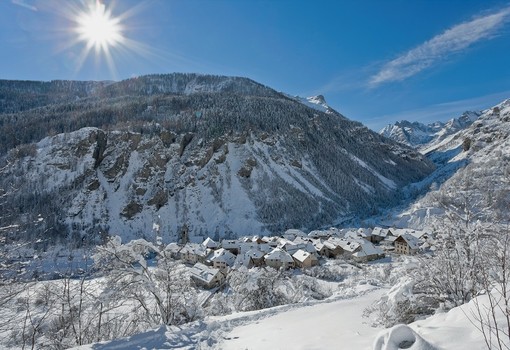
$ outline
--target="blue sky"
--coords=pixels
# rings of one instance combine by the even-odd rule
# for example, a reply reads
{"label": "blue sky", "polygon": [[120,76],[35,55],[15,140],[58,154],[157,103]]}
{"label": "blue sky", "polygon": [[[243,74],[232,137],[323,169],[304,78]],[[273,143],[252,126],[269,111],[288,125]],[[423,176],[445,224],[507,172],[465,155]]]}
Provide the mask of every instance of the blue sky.
{"label": "blue sky", "polygon": [[130,0],[104,1],[105,7],[118,22],[122,39],[119,44],[109,45],[110,62],[102,50],[83,53],[88,42],[78,40],[76,17],[94,3],[87,1],[23,0],[0,0],[0,79],[46,80],[61,79],[96,80],[118,80],[149,73],[193,72],[245,76],[286,93],[304,96],[323,94],[330,105],[351,119],[358,120],[376,131],[388,123],[403,119],[428,122],[456,117],[465,110],[489,107],[510,96],[510,2],[485,0],[370,1],[230,0],[159,0],[140,1]]}

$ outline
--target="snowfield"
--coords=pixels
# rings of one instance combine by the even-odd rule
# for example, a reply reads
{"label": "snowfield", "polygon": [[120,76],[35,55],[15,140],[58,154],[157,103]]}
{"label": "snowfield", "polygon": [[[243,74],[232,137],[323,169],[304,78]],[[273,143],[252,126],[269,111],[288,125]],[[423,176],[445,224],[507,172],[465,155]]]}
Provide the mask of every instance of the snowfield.
{"label": "snowfield", "polygon": [[[219,317],[212,317],[180,327],[163,327],[127,338],[77,347],[76,350],[148,349],[190,349],[256,350],[301,349],[311,350],[328,349],[359,349],[392,350],[404,349],[419,350],[468,350],[487,349],[481,332],[477,330],[471,318],[476,306],[476,302],[472,302],[453,309],[446,313],[441,313],[408,325],[398,325],[387,330],[371,327],[367,319],[362,317],[364,309],[387,292],[387,289],[374,287],[369,285],[359,285],[356,291],[360,296],[344,299],[338,295],[326,301],[283,306],[259,311],[240,313]],[[486,306],[487,299],[483,296],[474,299]]]}
{"label": "snowfield", "polygon": [[242,349],[256,350],[261,349],[329,349],[336,348],[340,345],[346,349],[370,349],[374,338],[382,330],[370,326],[367,319],[362,318],[364,309],[382,296],[388,290],[361,283],[346,299],[346,295],[337,295],[325,301],[282,306],[258,311],[239,313],[218,317],[208,317],[204,322],[200,321],[181,327],[164,327],[127,338],[73,348],[78,350],[115,349],[221,349],[227,350]]}

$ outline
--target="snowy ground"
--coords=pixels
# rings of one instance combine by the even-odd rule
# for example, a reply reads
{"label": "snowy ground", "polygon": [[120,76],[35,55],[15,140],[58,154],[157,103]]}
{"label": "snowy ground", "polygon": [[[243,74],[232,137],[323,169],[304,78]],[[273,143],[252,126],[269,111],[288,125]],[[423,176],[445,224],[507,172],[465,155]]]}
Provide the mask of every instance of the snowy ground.
{"label": "snowy ground", "polygon": [[127,338],[79,347],[80,350],[135,349],[247,349],[251,350],[262,349],[328,349],[337,347],[340,342],[350,349],[370,349],[375,336],[382,330],[370,327],[362,317],[363,310],[381,296],[387,290],[367,285],[361,285],[356,288],[357,297],[349,297],[338,295],[322,302],[313,302],[296,305],[289,305],[257,311],[218,317],[209,317],[203,322],[195,322],[182,327],[165,327]]}
{"label": "snowy ground", "polygon": [[381,330],[371,327],[362,316],[363,310],[370,305],[383,294],[384,290],[372,290],[357,298],[327,302],[292,309],[286,312],[282,312],[244,325],[234,327],[231,331],[225,334],[223,341],[219,343],[217,348],[226,350],[243,349],[256,350],[275,349],[333,349],[342,344],[344,348],[355,349],[370,349],[374,336]]}
{"label": "snowy ground", "polygon": [[[384,294],[388,290],[367,285],[361,285],[356,289],[360,296],[344,298],[340,294],[325,301],[278,307],[259,311],[242,313],[219,317],[209,317],[205,321],[195,322],[182,327],[164,327],[127,338],[84,346],[74,349],[85,350],[139,349],[220,349],[224,350],[291,349],[305,349],[310,350],[342,348],[347,349],[397,350],[403,348],[414,350],[474,350],[487,348],[481,334],[472,323],[471,315],[475,304],[471,302],[442,314],[438,314],[406,326],[401,325],[388,330],[383,330],[369,326],[362,316],[364,309]],[[484,296],[479,301],[485,304]],[[402,345],[405,340],[410,340],[406,345]]]}

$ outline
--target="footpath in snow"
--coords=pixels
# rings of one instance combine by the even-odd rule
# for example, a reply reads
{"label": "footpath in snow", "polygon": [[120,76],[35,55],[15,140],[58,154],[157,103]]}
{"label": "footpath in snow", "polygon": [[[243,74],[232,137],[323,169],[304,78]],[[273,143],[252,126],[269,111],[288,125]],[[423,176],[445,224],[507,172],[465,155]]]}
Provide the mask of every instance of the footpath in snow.
{"label": "footpath in snow", "polygon": [[341,348],[350,349],[370,349],[375,336],[379,333],[381,329],[374,328],[366,323],[366,319],[362,318],[363,310],[370,305],[383,294],[386,290],[375,290],[356,298],[316,304],[297,308],[268,317],[249,324],[234,327],[229,333],[225,334],[223,342],[218,344],[216,348],[227,350],[247,349],[251,350],[284,349],[304,350]]}

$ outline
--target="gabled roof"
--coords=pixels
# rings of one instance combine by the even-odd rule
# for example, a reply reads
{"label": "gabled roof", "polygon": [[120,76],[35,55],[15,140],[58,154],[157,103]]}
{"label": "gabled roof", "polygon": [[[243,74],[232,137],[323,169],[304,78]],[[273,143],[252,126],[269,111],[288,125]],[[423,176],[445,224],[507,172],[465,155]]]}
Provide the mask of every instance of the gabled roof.
{"label": "gabled roof", "polygon": [[325,244],[319,240],[318,240],[313,243],[313,244],[317,252],[320,252],[325,246]]}
{"label": "gabled roof", "polygon": [[310,257],[313,259],[315,259],[314,258],[313,254],[311,254],[301,249],[298,249],[292,256],[293,258],[300,262],[303,262]]}
{"label": "gabled roof", "polygon": [[236,256],[229,251],[223,248],[221,248],[213,252],[212,256],[208,259],[212,262],[224,262],[229,266],[233,266],[236,259]]}
{"label": "gabled roof", "polygon": [[296,229],[288,229],[284,234],[283,236],[286,238],[291,239],[293,239],[300,236],[302,237],[306,237],[307,236],[303,231]]}
{"label": "gabled roof", "polygon": [[190,254],[201,255],[201,256],[206,254],[206,249],[204,246],[194,243],[187,243],[186,245],[181,248],[180,253],[183,254],[189,253]]}
{"label": "gabled roof", "polygon": [[365,238],[368,237],[372,236],[372,229],[368,228],[359,228],[357,231],[358,236]]}
{"label": "gabled roof", "polygon": [[394,240],[397,241],[404,241],[409,245],[410,249],[418,249],[419,247],[420,242],[419,241],[417,238],[410,234],[406,233],[406,234],[401,235]]}
{"label": "gabled roof", "polygon": [[221,273],[218,269],[212,268],[200,263],[196,263],[190,270],[190,275],[195,278],[204,282],[209,283],[220,273]]}
{"label": "gabled roof", "polygon": [[222,240],[221,245],[222,248],[229,249],[238,249],[239,247],[240,242],[236,240]]}
{"label": "gabled roof", "polygon": [[369,242],[364,242],[360,244],[360,249],[354,253],[353,252],[353,256],[358,257],[372,256],[379,255],[383,255],[384,253],[380,248],[376,246]]}
{"label": "gabled roof", "polygon": [[284,262],[292,262],[294,261],[291,255],[284,251],[279,248],[275,248],[275,249],[265,256],[265,259],[278,260]]}
{"label": "gabled roof", "polygon": [[165,251],[166,250],[172,253],[177,253],[183,248],[176,243],[174,242],[169,244],[165,247]]}
{"label": "gabled roof", "polygon": [[375,227],[372,231],[372,235],[374,236],[378,236],[383,238],[387,236],[388,232],[388,230],[384,228],[380,227]]}
{"label": "gabled roof", "polygon": [[252,249],[258,249],[259,244],[255,242],[253,242],[249,241],[251,242],[246,242],[240,243],[238,247],[241,252],[245,252]]}
{"label": "gabled roof", "polygon": [[209,237],[207,237],[202,244],[204,247],[208,248],[213,249],[218,247],[218,243],[214,241],[214,240]]}
{"label": "gabled roof", "polygon": [[259,259],[264,257],[264,253],[261,251],[256,249],[252,249],[247,252],[244,254],[254,259]]}
{"label": "gabled roof", "polygon": [[329,230],[313,230],[307,235],[310,237],[315,238],[328,237],[334,234],[333,233],[333,232]]}
{"label": "gabled roof", "polygon": [[347,239],[343,240],[340,240],[339,242],[339,246],[346,251],[352,253],[356,251],[360,246],[360,242],[354,239]]}

